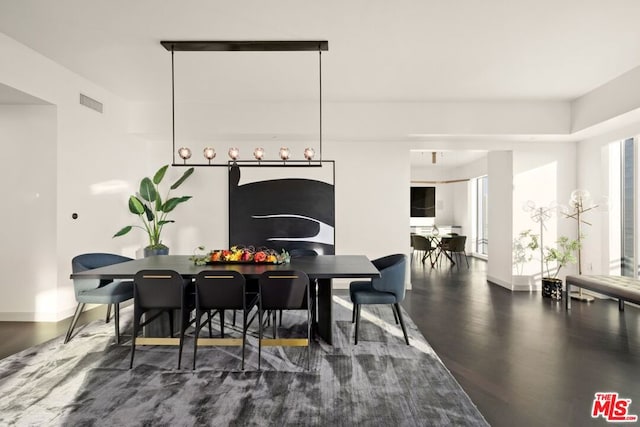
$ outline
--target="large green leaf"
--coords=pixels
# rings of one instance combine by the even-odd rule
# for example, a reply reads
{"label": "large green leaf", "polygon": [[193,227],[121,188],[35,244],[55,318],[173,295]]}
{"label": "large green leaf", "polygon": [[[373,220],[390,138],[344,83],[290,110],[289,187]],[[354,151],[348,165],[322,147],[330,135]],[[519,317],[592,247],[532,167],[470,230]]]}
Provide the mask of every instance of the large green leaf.
{"label": "large green leaf", "polygon": [[162,210],[163,203],[161,195],[158,192],[155,202],[155,209],[154,207],[155,212],[161,212]]}
{"label": "large green leaf", "polygon": [[158,170],[154,176],[153,179],[154,184],[159,185],[162,180],[167,170],[169,165],[165,165]]}
{"label": "large green leaf", "polygon": [[153,211],[146,205],[144,205],[144,211],[146,215],[147,220],[150,222],[151,222],[154,220],[155,216]]}
{"label": "large green leaf", "polygon": [[129,208],[130,212],[137,215],[141,215],[144,213],[145,209],[143,204],[138,198],[134,196],[130,196],[129,201]]}
{"label": "large green leaf", "polygon": [[159,221],[158,224],[160,226],[170,223],[174,223],[176,221],[172,220],[161,220],[163,221]]}
{"label": "large green leaf", "polygon": [[130,230],[131,232],[132,226],[126,226],[117,232],[113,237],[116,237],[121,236],[127,234]]}
{"label": "large green leaf", "polygon": [[192,167],[185,171],[184,173],[181,177],[181,178],[176,181],[170,188],[173,190],[177,188],[194,172],[194,168]]}
{"label": "large green leaf", "polygon": [[185,202],[191,198],[193,196],[183,196],[181,197],[171,198],[165,202],[163,206],[162,207],[162,211],[165,212],[171,212],[175,207],[181,203]]}
{"label": "large green leaf", "polygon": [[149,202],[154,202],[157,196],[157,192],[153,183],[148,177],[144,177],[140,184],[140,190],[139,192],[141,197],[145,200]]}

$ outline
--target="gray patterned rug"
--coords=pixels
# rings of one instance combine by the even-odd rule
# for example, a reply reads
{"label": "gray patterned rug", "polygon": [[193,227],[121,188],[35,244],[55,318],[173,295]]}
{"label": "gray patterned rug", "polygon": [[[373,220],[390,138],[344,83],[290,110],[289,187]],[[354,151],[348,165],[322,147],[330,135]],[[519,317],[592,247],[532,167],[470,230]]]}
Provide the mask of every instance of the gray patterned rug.
{"label": "gray patterned rug", "polygon": [[[193,372],[193,338],[186,338],[181,371],[177,369],[177,347],[144,346],[137,349],[133,370],[129,370],[130,347],[127,336],[123,345],[113,344],[113,326],[98,320],[86,326],[65,346],[61,337],[0,361],[0,425],[37,426],[109,425],[182,426],[205,425],[220,426],[303,425],[330,426],[389,426],[488,425],[483,417],[405,313],[411,346],[405,345],[400,328],[396,327],[390,307],[363,307],[359,345],[353,345],[350,302],[341,297],[334,297],[334,346],[312,342],[311,369],[306,371],[307,356],[304,348],[263,348],[262,371],[257,371],[257,339],[253,336],[248,338],[245,372],[240,370],[240,350],[235,347],[199,347],[197,356],[198,368]],[[302,316],[285,311],[282,332],[295,331]],[[131,307],[122,311],[122,330],[130,334]],[[229,336],[238,336],[237,329],[226,327]]]}

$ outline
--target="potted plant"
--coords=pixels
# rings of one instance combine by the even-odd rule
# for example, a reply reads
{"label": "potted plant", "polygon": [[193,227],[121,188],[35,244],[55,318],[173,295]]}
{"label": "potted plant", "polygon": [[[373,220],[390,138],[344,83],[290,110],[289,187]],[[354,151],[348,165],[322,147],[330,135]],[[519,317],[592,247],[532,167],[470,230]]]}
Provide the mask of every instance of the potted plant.
{"label": "potted plant", "polygon": [[522,276],[524,265],[533,259],[533,254],[535,250],[539,248],[539,236],[530,229],[527,230],[521,231],[516,239],[514,239],[513,246],[513,261],[516,268],[516,273]]}
{"label": "potted plant", "polygon": [[[542,293],[544,297],[550,297],[558,300],[562,299],[562,280],[557,277],[562,267],[577,261],[575,254],[580,247],[580,240],[572,240],[565,236],[560,236],[556,242],[557,247],[553,248],[545,247],[545,253],[544,260],[547,273],[546,277],[542,277]],[[549,264],[554,263],[554,267],[550,269]]]}
{"label": "potted plant", "polygon": [[169,248],[162,243],[161,234],[164,226],[175,221],[167,219],[169,213],[173,211],[178,205],[189,200],[192,196],[170,197],[171,191],[177,189],[193,172],[195,168],[189,168],[170,188],[164,197],[161,194],[159,186],[165,176],[169,165],[163,165],[155,174],[152,179],[145,177],[141,180],[138,193],[130,196],[128,204],[130,212],[140,218],[143,226],[126,226],[117,232],[113,237],[125,235],[134,227],[142,229],[147,233],[149,240],[149,245],[144,248],[144,256],[168,254]]}

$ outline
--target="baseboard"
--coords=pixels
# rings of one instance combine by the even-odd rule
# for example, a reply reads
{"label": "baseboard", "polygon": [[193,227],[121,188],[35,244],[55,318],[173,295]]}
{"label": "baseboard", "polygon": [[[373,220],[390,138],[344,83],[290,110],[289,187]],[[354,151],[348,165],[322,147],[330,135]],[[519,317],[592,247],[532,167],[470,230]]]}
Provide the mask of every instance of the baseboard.
{"label": "baseboard", "polygon": [[[57,322],[65,320],[73,316],[75,309],[75,305],[74,307],[66,309],[58,313],[19,312],[0,312],[0,321],[5,322]],[[90,310],[104,306],[101,304],[86,304],[84,311]],[[133,304],[132,300],[120,303],[120,307],[123,308]]]}

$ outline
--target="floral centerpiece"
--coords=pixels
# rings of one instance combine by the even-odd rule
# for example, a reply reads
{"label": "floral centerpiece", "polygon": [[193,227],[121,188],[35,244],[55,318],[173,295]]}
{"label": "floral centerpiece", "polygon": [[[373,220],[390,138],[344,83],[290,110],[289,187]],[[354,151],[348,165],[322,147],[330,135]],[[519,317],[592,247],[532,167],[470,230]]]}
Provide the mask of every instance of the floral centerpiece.
{"label": "floral centerpiece", "polygon": [[201,265],[221,263],[252,263],[275,264],[287,263],[291,260],[288,252],[283,249],[280,254],[274,249],[263,247],[257,248],[250,246],[235,245],[228,249],[218,250],[212,250],[207,252],[203,246],[198,247],[199,254],[195,254],[190,259],[197,265]]}

